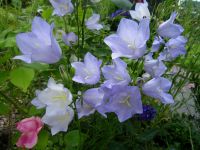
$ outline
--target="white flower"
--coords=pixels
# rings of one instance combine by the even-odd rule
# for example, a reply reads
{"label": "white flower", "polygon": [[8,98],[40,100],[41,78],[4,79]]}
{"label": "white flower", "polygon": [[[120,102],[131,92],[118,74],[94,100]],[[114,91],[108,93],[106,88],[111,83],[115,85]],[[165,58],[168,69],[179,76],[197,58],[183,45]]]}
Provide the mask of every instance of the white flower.
{"label": "white flower", "polygon": [[150,13],[148,8],[148,4],[146,1],[143,3],[136,3],[135,10],[136,11],[131,10],[129,11],[132,18],[138,20],[139,21],[143,19],[144,18],[149,18],[150,20]]}
{"label": "white flower", "polygon": [[52,135],[54,135],[59,132],[61,131],[65,131],[65,133],[68,129],[68,126],[69,124],[72,120],[74,116],[74,112],[72,108],[67,106],[67,107],[64,106],[59,104],[55,104],[55,105],[48,106],[46,109],[46,113],[45,114],[42,118],[42,121],[46,124],[47,124],[51,127],[51,131]]}
{"label": "white flower", "polygon": [[48,82],[47,88],[42,91],[36,91],[36,96],[38,96],[34,99],[33,99],[31,103],[38,108],[42,108],[46,106],[57,104],[63,105],[64,106],[68,106],[72,101],[72,95],[70,91],[66,88],[65,88],[63,84],[56,84],[55,80],[52,78],[50,78]]}
{"label": "white flower", "polygon": [[100,19],[100,15],[98,14],[93,14],[86,22],[85,24],[88,29],[93,30],[99,30],[103,28],[103,26],[102,25],[98,23]]}

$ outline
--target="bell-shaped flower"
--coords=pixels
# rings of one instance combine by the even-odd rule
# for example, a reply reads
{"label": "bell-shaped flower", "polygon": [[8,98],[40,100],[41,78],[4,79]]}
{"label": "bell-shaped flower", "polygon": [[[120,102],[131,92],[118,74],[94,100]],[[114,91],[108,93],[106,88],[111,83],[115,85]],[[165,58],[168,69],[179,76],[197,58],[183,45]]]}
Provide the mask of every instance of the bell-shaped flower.
{"label": "bell-shaped flower", "polygon": [[142,88],[144,94],[151,97],[161,100],[162,103],[167,104],[174,103],[173,96],[166,92],[170,91],[169,90],[172,84],[168,79],[161,77],[157,77],[159,78],[154,78],[144,84]]}
{"label": "bell-shaped flower", "polygon": [[160,53],[159,59],[161,60],[170,61],[174,59],[180,55],[182,55],[186,54],[186,50],[185,47],[187,40],[186,38],[182,36],[178,36],[178,37],[174,39],[170,39],[165,45],[166,46],[164,51]]}
{"label": "bell-shaped flower", "polygon": [[158,29],[157,32],[161,37],[168,38],[175,38],[181,34],[184,30],[182,26],[178,24],[174,24],[174,20],[175,20],[177,14],[175,13],[177,12],[173,12],[168,20],[161,24]]}
{"label": "bell-shaped flower", "polygon": [[72,0],[49,0],[52,5],[54,8],[53,15],[61,16],[65,16],[64,15],[72,13],[74,9],[73,5],[71,1]]}
{"label": "bell-shaped flower", "polygon": [[50,78],[48,82],[47,88],[42,91],[37,91],[36,96],[38,96],[34,99],[33,99],[31,103],[38,108],[44,108],[42,107],[58,104],[65,106],[68,106],[72,101],[72,95],[70,91],[66,88],[65,88],[63,84],[56,84],[55,80],[52,78]]}
{"label": "bell-shaped flower", "polygon": [[68,130],[68,126],[69,124],[72,120],[74,116],[74,112],[72,108],[68,106],[67,107],[63,105],[57,104],[53,104],[55,105],[51,105],[46,108],[46,112],[42,119],[43,122],[51,127],[51,131],[52,135],[54,135],[59,132],[62,131],[66,132]]}
{"label": "bell-shaped flower", "polygon": [[42,129],[43,125],[43,124],[40,118],[38,117],[30,117],[32,118],[28,118],[24,119],[17,123],[17,130],[18,130],[22,133],[17,142],[16,145],[19,147],[31,149],[32,148],[36,145],[38,138],[38,136],[37,136],[41,129]]}
{"label": "bell-shaped flower", "polygon": [[128,85],[131,80],[130,76],[129,75],[127,69],[126,71],[127,65],[125,62],[118,58],[117,58],[113,60],[113,65],[104,66],[102,69],[103,74],[106,80],[103,85],[109,88],[110,88],[114,85]]}
{"label": "bell-shaped flower", "polygon": [[71,32],[67,34],[63,33],[62,35],[62,38],[65,44],[71,47],[71,46],[77,42],[78,38],[78,36],[73,32]]}
{"label": "bell-shaped flower", "polygon": [[32,32],[25,33],[21,33],[16,36],[16,41],[19,48],[23,55],[15,56],[14,59],[19,59],[27,63],[38,62],[46,63],[48,64],[52,64],[57,62],[60,60],[62,53],[62,52],[56,40],[53,35],[53,23],[51,26],[45,21],[41,18],[40,17],[36,17],[33,19],[32,26]]}
{"label": "bell-shaped flower", "polygon": [[146,1],[143,3],[136,3],[135,7],[135,11],[131,10],[129,11],[132,18],[137,20],[140,21],[144,18],[149,18],[150,20],[150,13],[148,7],[148,3]]}
{"label": "bell-shaped flower", "polygon": [[89,116],[89,115],[94,113],[95,111],[95,110],[92,106],[88,104],[83,101],[81,103],[81,100],[77,100],[76,103],[76,107],[78,115],[78,117],[79,119],[85,116]]}
{"label": "bell-shaped flower", "polygon": [[99,25],[100,15],[98,14],[93,14],[86,22],[85,24],[88,29],[93,30],[99,30],[103,28],[103,27],[100,23]]}
{"label": "bell-shaped flower", "polygon": [[100,61],[90,53],[89,52],[85,55],[84,59],[84,63],[82,62],[74,62],[71,64],[74,69],[75,67],[75,75],[72,80],[79,83],[86,84],[95,84],[99,81],[100,77],[100,68],[102,61]]}
{"label": "bell-shaped flower", "polygon": [[108,102],[106,105],[107,112],[113,112],[117,115],[120,122],[123,122],[130,118],[135,114],[141,114],[143,111],[141,97],[140,91],[138,87],[134,86],[117,86],[119,85],[111,87],[113,88],[109,92]]}
{"label": "bell-shaped flower", "polygon": [[153,77],[158,77],[163,75],[167,69],[167,68],[161,60],[157,59],[155,59],[148,57],[148,59],[145,59],[144,64],[144,70],[148,73]]}
{"label": "bell-shaped flower", "polygon": [[160,48],[161,45],[166,43],[164,41],[160,36],[156,36],[154,39],[152,46],[152,48],[151,52],[157,52]]}
{"label": "bell-shaped flower", "polygon": [[120,22],[116,34],[113,34],[105,38],[104,41],[111,49],[112,51],[112,59],[114,59],[120,57],[125,57],[135,59],[137,59],[141,57],[145,54],[146,50],[146,42],[149,38],[150,34],[149,25],[150,20],[149,19],[145,19],[141,20],[139,24],[136,22],[132,20],[123,18]]}

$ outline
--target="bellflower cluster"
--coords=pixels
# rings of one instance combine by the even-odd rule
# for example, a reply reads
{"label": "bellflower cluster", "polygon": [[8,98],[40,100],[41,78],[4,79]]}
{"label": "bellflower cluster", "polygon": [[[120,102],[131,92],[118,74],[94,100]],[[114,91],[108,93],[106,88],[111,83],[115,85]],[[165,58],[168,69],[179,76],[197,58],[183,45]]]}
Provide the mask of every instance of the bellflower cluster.
{"label": "bellflower cluster", "polygon": [[46,108],[46,112],[44,116],[42,117],[42,121],[46,124],[47,124],[51,127],[51,131],[52,135],[54,135],[59,132],[62,131],[67,131],[69,123],[71,122],[74,116],[74,112],[72,108],[69,106],[72,102],[72,95],[70,91],[61,84],[56,84],[55,80],[52,78],[50,78],[48,82],[47,88],[42,91],[36,91],[36,96],[38,96],[34,99],[33,99],[31,103],[39,109],[44,107]]}
{"label": "bellflower cluster", "polygon": [[62,53],[61,49],[53,35],[53,30],[54,26],[52,23],[51,26],[45,21],[41,18],[40,17],[36,17],[33,19],[32,26],[32,32],[25,33],[21,33],[16,36],[16,42],[19,48],[23,55],[15,56],[14,59],[19,59],[27,63],[38,62],[40,62],[44,63],[51,64],[58,62],[60,60]]}

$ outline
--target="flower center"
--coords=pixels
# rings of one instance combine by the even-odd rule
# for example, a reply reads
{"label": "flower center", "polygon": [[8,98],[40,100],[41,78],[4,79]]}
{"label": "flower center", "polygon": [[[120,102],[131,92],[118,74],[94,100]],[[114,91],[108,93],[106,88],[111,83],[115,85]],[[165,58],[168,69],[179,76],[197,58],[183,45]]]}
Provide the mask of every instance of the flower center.
{"label": "flower center", "polygon": [[130,96],[125,97],[122,101],[121,99],[120,103],[127,105],[129,107],[131,107],[130,100]]}

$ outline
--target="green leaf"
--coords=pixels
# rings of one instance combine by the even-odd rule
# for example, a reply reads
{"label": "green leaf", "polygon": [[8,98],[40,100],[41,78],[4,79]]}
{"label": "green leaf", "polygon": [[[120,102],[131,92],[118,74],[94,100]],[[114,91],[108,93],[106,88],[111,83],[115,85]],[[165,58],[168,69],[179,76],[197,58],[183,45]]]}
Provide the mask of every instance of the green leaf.
{"label": "green leaf", "polygon": [[15,69],[10,72],[10,79],[11,83],[15,85],[17,87],[21,89],[22,89],[23,92],[26,92],[28,87],[29,87],[30,84],[34,77],[34,73],[35,74],[33,69],[22,67]]}
{"label": "green leaf", "polygon": [[74,130],[69,132],[65,135],[64,139],[64,143],[65,141],[66,146],[72,147],[76,147],[80,144],[84,144],[83,143],[87,137],[86,134],[80,133],[79,130]]}
{"label": "green leaf", "polygon": [[31,68],[38,71],[44,71],[48,69],[49,67],[49,65],[48,64],[40,63],[33,63],[29,64],[25,63],[24,66],[30,68]]}
{"label": "green leaf", "polygon": [[47,8],[49,9],[44,9],[42,13],[42,17],[47,20],[49,20],[52,15],[52,10],[53,12],[52,8]]}
{"label": "green leaf", "polygon": [[9,105],[0,101],[0,115],[5,115],[9,113],[10,109]]}
{"label": "green leaf", "polygon": [[9,73],[5,71],[0,71],[0,84],[3,84],[8,78]]}
{"label": "green leaf", "polygon": [[130,10],[133,5],[129,0],[111,0],[114,4],[120,8],[127,10]]}
{"label": "green leaf", "polygon": [[38,142],[35,148],[35,149],[40,150],[45,150],[47,146],[49,137],[49,132],[45,130],[41,130],[43,131],[40,131],[38,138]]}
{"label": "green leaf", "polygon": [[28,113],[30,116],[34,116],[42,114],[44,111],[44,109],[38,109],[34,106],[31,106],[29,109]]}

